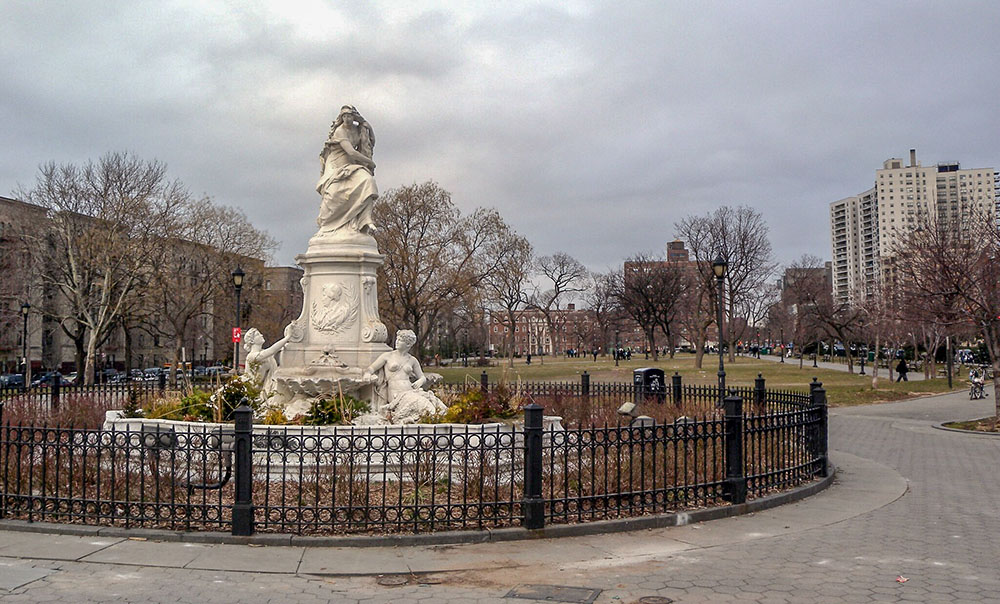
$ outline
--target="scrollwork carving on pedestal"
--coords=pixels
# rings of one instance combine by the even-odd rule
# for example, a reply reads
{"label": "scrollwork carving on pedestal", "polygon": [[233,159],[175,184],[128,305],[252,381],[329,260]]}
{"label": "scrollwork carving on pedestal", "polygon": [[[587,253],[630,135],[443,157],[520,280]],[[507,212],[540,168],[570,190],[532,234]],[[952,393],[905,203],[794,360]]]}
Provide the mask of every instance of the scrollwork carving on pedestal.
{"label": "scrollwork carving on pedestal", "polygon": [[376,278],[372,276],[364,276],[361,280],[363,289],[362,300],[364,315],[364,324],[361,331],[361,337],[364,342],[370,342],[383,343],[387,341],[387,328],[380,320],[378,310],[378,306],[376,284]]}
{"label": "scrollwork carving on pedestal", "polygon": [[294,343],[298,343],[303,341],[305,334],[305,328],[303,327],[301,318],[292,322],[288,327],[288,341]]}

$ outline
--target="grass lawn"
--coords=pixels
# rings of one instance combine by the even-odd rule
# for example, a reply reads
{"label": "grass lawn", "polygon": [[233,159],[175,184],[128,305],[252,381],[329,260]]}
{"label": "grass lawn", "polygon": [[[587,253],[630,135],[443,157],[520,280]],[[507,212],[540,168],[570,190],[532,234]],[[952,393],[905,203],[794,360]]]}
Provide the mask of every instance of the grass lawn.
{"label": "grass lawn", "polygon": [[[812,368],[808,362],[799,370],[798,361],[783,364],[737,356],[735,363],[726,362],[727,384],[752,386],[758,373],[764,374],[768,389],[808,391],[808,385],[814,376],[823,382],[831,406],[844,406],[900,400],[917,396],[947,392],[947,379],[895,383],[889,381],[887,371],[881,368],[877,390],[872,388],[871,375],[861,376],[843,371]],[[668,377],[676,371],[682,375],[684,384],[713,385],[717,383],[718,356],[705,355],[703,369],[695,369],[694,354],[679,354],[673,359],[663,358],[658,362],[646,360],[640,355],[629,362],[620,362],[618,368],[610,358],[598,357],[596,364],[591,357],[574,359],[545,357],[544,362],[534,356],[530,367],[522,359],[515,359],[514,367],[509,369],[505,359],[498,360],[499,365],[485,368],[492,382],[504,375],[510,381],[578,381],[584,370],[590,373],[592,382],[632,381],[632,369],[643,367],[657,367],[662,369]],[[477,382],[484,368],[474,367],[475,359],[470,358],[470,367],[457,366],[443,367],[425,366],[426,371],[442,373],[447,383],[460,382],[467,379]],[[967,383],[956,376],[954,390],[967,389]]]}

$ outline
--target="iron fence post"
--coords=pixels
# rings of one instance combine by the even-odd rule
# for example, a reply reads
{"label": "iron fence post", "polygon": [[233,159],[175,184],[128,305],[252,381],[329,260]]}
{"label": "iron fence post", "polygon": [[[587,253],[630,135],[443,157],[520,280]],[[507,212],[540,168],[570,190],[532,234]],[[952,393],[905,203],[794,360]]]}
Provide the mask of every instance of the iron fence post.
{"label": "iron fence post", "polygon": [[821,383],[815,377],[813,381],[810,385],[810,393],[812,406],[816,409],[819,417],[819,421],[815,431],[814,441],[816,449],[815,453],[820,462],[820,475],[824,477],[829,476],[828,450],[828,410],[826,392]]}
{"label": "iron fence post", "polygon": [[765,380],[760,372],[755,380],[755,388],[754,392],[755,396],[755,406],[759,409],[763,409],[766,397]]}
{"label": "iron fence post", "polygon": [[488,395],[489,387],[489,377],[487,372],[484,369],[480,377],[480,387],[483,395],[486,396]]}
{"label": "iron fence post", "polygon": [[235,461],[235,500],[232,511],[232,536],[248,536],[254,533],[254,510],[252,502],[252,410],[246,403],[245,399],[234,411],[235,424],[234,433]]}
{"label": "iron fence post", "polygon": [[584,396],[588,396],[590,392],[590,375],[585,369],[581,375],[581,394]]}
{"label": "iron fence post", "polygon": [[59,406],[60,402],[60,388],[61,386],[59,382],[61,380],[57,377],[54,377],[52,381],[52,385],[50,389],[50,406],[53,411],[57,410]]}
{"label": "iron fence post", "polygon": [[680,407],[682,404],[682,377],[676,370],[672,377],[672,395],[675,406]]}
{"label": "iron fence post", "polygon": [[158,378],[158,382],[159,392],[161,396],[164,394],[166,387],[166,373],[160,373]]}
{"label": "iron fence post", "polygon": [[535,403],[531,403],[524,408],[525,413],[524,436],[525,455],[523,515],[523,526],[528,529],[540,529],[544,527],[544,503],[542,499],[542,477],[543,461],[542,440],[543,408]]}
{"label": "iron fence post", "polygon": [[743,457],[743,399],[732,393],[723,400],[724,412],[725,466],[725,481],[724,498],[732,504],[741,504],[745,502],[747,497],[747,485]]}

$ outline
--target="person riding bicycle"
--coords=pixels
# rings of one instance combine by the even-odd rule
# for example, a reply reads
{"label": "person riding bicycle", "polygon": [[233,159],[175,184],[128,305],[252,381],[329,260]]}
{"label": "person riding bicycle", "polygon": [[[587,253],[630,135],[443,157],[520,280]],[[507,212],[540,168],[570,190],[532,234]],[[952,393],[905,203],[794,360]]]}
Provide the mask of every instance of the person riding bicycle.
{"label": "person riding bicycle", "polygon": [[980,367],[973,367],[970,371],[969,375],[970,385],[970,399],[980,399],[986,396],[984,389],[985,381],[985,370]]}

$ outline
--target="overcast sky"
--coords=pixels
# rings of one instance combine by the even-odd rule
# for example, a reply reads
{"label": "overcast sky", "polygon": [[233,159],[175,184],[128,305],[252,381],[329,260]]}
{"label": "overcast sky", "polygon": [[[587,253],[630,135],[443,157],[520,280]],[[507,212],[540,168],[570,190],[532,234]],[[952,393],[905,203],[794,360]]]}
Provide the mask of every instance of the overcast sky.
{"label": "overcast sky", "polygon": [[7,0],[0,4],[0,121],[3,133],[0,193],[10,195],[18,184],[31,186],[41,162],[83,162],[111,150],[163,161],[193,192],[239,208],[282,243],[274,261],[291,265],[317,227],[319,152],[340,105],[353,103],[376,130],[377,182],[381,191],[433,178],[465,212],[479,206],[495,207],[542,255],[564,250],[596,270],[615,266],[634,252],[662,251],[682,216],[707,213],[722,205],[750,204],[769,222],[776,259],[786,264],[806,252],[829,259],[828,203],[870,188],[882,160],[916,151],[922,164],[959,160],[965,168],[1000,167],[1000,76],[1000,2],[594,2],[555,0],[504,2],[141,1],[57,2]]}

